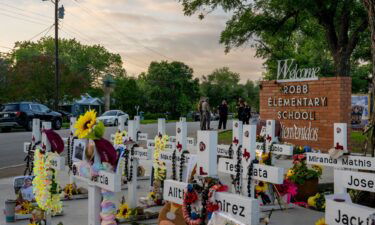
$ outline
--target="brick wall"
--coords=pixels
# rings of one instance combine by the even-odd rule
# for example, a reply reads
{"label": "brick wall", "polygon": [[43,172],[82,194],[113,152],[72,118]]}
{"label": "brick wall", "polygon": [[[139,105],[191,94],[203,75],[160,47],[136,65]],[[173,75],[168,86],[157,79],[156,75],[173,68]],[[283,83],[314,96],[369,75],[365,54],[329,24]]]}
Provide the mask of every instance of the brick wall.
{"label": "brick wall", "polygon": [[[348,147],[349,149],[350,135],[351,93],[351,77],[332,77],[330,78],[321,78],[316,81],[277,83],[274,81],[265,81],[261,82],[260,102],[260,116],[262,120],[273,119],[277,120],[286,127],[292,127],[295,125],[298,127],[303,127],[308,126],[311,121],[311,127],[318,128],[318,141],[313,141],[285,139],[282,142],[289,142],[298,145],[308,145],[321,150],[326,151],[333,146],[333,124],[339,122],[348,124]],[[311,106],[295,107],[288,106],[276,107],[269,107],[268,102],[269,98],[294,98],[305,98],[327,97],[327,105],[318,107]],[[279,119],[277,115],[278,111],[298,111],[315,112],[315,120],[303,120]],[[284,94],[281,90],[282,86],[289,85],[302,85],[307,83],[309,90],[307,94]]]}

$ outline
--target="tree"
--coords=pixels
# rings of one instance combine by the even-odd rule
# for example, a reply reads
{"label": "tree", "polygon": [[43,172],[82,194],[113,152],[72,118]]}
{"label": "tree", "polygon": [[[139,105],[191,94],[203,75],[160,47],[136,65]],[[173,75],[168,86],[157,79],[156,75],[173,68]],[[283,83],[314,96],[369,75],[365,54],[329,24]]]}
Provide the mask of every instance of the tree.
{"label": "tree", "polygon": [[173,118],[180,116],[195,108],[195,103],[199,96],[199,79],[193,79],[193,69],[181,62],[170,62],[163,61],[161,62],[152,62],[149,67],[147,73],[143,73],[139,77],[143,92],[147,97],[147,101],[145,106],[148,111],[155,113],[170,113]]}
{"label": "tree", "polygon": [[136,115],[136,111],[135,106],[138,105],[142,105],[143,96],[135,78],[125,76],[121,76],[115,79],[115,87],[112,96],[115,102],[115,107],[124,111],[131,115]]}
{"label": "tree", "polygon": [[238,98],[240,97],[246,100],[251,106],[255,108],[259,108],[259,87],[252,82],[248,80],[245,85],[240,84],[240,74],[233,72],[227,67],[216,69],[210,74],[202,77],[202,81],[200,87],[202,95],[208,97],[210,102],[211,106],[216,108],[225,98],[229,106],[231,111],[235,110]]}
{"label": "tree", "polygon": [[[43,38],[35,42],[26,41],[22,42],[16,42],[15,47],[10,57],[11,65],[10,72],[7,78],[11,90],[8,94],[9,100],[32,100],[51,105],[55,90],[54,81],[55,77],[54,72],[54,42],[53,38]],[[119,55],[108,52],[104,47],[97,45],[91,46],[83,45],[74,39],[60,39],[60,67],[61,75],[60,86],[62,99],[67,100],[71,100],[85,93],[101,86],[101,81],[104,75],[111,74],[114,76],[120,76],[126,73],[122,66],[122,61]]]}
{"label": "tree", "polygon": [[254,109],[256,109],[252,111],[256,111],[259,112],[259,100],[259,86],[258,84],[253,82],[253,81],[248,80],[245,84],[244,87],[245,94],[245,98],[248,102],[248,104]]}
{"label": "tree", "polygon": [[239,85],[240,75],[237,73],[230,71],[228,67],[222,67],[224,68],[215,69],[211,74],[202,77],[202,81],[200,87],[202,95],[208,97],[211,107],[217,107],[224,99],[231,105],[235,104],[238,98],[239,97],[243,97],[244,93],[244,89]]}
{"label": "tree", "polygon": [[[190,16],[199,11],[199,17],[203,19],[206,13],[221,7],[227,12],[232,12],[233,16],[227,23],[225,30],[222,32],[220,42],[225,45],[226,51],[230,51],[231,48],[240,46],[252,41],[251,45],[257,48],[257,56],[262,57],[276,59],[284,59],[277,55],[285,46],[289,46],[289,40],[293,50],[298,47],[297,43],[292,41],[300,35],[309,40],[320,33],[324,34],[321,45],[325,46],[333,60],[334,75],[339,76],[350,76],[351,56],[361,39],[366,37],[363,33],[367,28],[367,17],[363,6],[360,1],[354,0],[316,0],[312,1],[298,0],[260,0],[250,3],[244,0],[181,0],[185,14]],[[314,56],[317,57],[321,56],[327,57],[323,47],[321,54]]]}
{"label": "tree", "polygon": [[369,142],[367,147],[371,150],[372,150],[372,156],[374,156],[375,154],[375,130],[374,132],[375,126],[375,106],[374,102],[375,94],[375,1],[373,0],[363,0],[363,2],[367,11],[369,23],[369,27],[371,32],[371,38],[372,62],[372,73],[371,90],[370,90],[372,102],[371,100],[370,125],[369,139],[368,140]]}
{"label": "tree", "polygon": [[4,103],[8,100],[7,97],[8,89],[9,85],[7,85],[7,77],[9,76],[10,64],[9,55],[7,54],[0,53],[0,104]]}

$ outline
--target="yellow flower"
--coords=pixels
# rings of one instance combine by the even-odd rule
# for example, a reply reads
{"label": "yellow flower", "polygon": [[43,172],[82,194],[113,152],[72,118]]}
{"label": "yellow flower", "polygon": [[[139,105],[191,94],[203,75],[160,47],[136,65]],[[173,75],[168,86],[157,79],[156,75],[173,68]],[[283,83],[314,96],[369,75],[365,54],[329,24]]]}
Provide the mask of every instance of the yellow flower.
{"label": "yellow flower", "polygon": [[320,194],[318,193],[314,196],[309,197],[307,202],[309,206],[317,208],[316,207],[316,198],[317,200],[320,196]]}
{"label": "yellow flower", "polygon": [[325,218],[322,218],[318,220],[315,224],[316,225],[327,225],[325,222]]}
{"label": "yellow flower", "polygon": [[319,165],[312,165],[312,168],[317,171],[317,172],[322,173],[323,169],[323,167]]}
{"label": "yellow flower", "polygon": [[288,178],[294,175],[295,174],[293,169],[289,169],[286,175],[287,179]]}
{"label": "yellow flower", "polygon": [[90,110],[85,113],[85,114],[80,116],[76,123],[74,127],[77,129],[75,133],[78,137],[79,138],[84,138],[89,135],[96,123],[96,113],[94,110]]}
{"label": "yellow flower", "polygon": [[261,181],[261,182],[258,183],[258,185],[256,185],[255,190],[256,188],[256,192],[266,192],[268,190],[268,186],[267,183]]}
{"label": "yellow flower", "polygon": [[122,204],[120,204],[118,212],[116,215],[116,218],[119,219],[125,219],[129,217],[131,215],[129,214],[130,210],[128,204],[124,203]]}
{"label": "yellow flower", "polygon": [[118,131],[115,133],[114,144],[117,145],[123,144],[123,136],[124,138],[127,134],[125,130],[124,131],[120,132],[122,131]]}
{"label": "yellow flower", "polygon": [[150,192],[148,195],[148,199],[153,200],[155,200],[155,196],[156,198],[155,193],[156,192]]}

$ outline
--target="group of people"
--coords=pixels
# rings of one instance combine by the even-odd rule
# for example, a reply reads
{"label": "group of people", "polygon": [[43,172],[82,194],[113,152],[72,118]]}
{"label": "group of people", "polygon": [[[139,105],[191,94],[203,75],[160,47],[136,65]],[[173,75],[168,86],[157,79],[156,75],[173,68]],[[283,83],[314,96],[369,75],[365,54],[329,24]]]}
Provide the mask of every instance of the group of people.
{"label": "group of people", "polygon": [[[202,98],[199,102],[198,107],[198,111],[200,115],[200,129],[203,130],[210,130],[211,113],[208,98]],[[250,123],[251,115],[251,109],[247,102],[245,101],[241,98],[240,97],[237,105],[238,119],[244,123],[242,124],[248,124]],[[228,109],[228,105],[226,100],[223,100],[221,104],[219,105],[217,109],[219,116],[219,123],[218,128],[219,130],[223,128],[225,131],[227,122],[229,110]]]}

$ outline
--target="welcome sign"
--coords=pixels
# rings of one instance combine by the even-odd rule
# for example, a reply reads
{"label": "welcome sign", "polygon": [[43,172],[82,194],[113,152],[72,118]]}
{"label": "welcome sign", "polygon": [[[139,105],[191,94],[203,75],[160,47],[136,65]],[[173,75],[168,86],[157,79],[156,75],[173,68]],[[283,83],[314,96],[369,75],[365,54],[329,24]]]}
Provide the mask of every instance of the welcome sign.
{"label": "welcome sign", "polygon": [[[333,123],[345,123],[350,124],[351,101],[351,77],[325,77],[317,79],[318,68],[304,68],[296,65],[294,61],[288,60],[279,62],[278,75],[279,77],[277,81],[262,81],[260,95],[260,117],[264,120],[275,120],[280,124],[281,132],[279,139],[284,142],[288,142],[295,145],[310,146],[325,152],[334,146],[334,130]],[[350,128],[346,133],[349,138],[350,135]]]}

